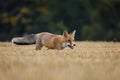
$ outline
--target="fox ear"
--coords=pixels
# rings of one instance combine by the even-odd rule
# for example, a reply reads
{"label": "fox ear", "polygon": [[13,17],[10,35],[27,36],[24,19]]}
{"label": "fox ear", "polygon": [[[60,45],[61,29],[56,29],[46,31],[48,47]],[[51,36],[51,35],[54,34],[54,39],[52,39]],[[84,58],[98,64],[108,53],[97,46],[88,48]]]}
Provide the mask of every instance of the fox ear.
{"label": "fox ear", "polygon": [[76,30],[74,30],[71,34],[74,38],[76,31]]}
{"label": "fox ear", "polygon": [[68,32],[66,31],[64,31],[63,34],[64,37],[67,37],[68,36]]}

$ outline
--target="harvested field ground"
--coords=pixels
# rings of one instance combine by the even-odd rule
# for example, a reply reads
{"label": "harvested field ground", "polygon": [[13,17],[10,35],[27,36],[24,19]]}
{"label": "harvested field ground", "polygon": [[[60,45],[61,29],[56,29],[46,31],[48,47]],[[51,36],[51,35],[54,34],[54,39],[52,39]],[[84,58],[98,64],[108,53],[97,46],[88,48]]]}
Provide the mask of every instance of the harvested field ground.
{"label": "harvested field ground", "polygon": [[0,80],[120,80],[120,43],[118,42],[112,43],[114,42],[95,42],[86,41],[82,42],[76,42],[76,46],[73,50],[69,48],[67,48],[63,50],[48,50],[44,47],[41,49],[43,50],[35,51],[35,45],[15,45],[9,42],[0,42]]}

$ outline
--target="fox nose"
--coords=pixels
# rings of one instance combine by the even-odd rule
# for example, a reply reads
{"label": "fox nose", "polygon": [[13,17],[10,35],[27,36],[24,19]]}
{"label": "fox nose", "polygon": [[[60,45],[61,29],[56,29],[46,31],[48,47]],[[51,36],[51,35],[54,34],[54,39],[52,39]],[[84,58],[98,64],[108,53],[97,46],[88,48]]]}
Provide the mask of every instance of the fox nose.
{"label": "fox nose", "polygon": [[76,44],[70,44],[70,46],[76,46]]}
{"label": "fox nose", "polygon": [[73,44],[73,46],[76,46],[76,44]]}

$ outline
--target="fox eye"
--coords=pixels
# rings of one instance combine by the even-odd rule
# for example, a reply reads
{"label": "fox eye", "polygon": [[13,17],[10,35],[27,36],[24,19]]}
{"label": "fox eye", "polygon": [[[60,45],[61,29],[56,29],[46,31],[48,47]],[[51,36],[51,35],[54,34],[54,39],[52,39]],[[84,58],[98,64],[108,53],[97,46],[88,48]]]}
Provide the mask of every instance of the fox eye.
{"label": "fox eye", "polygon": [[69,43],[71,40],[68,40]]}

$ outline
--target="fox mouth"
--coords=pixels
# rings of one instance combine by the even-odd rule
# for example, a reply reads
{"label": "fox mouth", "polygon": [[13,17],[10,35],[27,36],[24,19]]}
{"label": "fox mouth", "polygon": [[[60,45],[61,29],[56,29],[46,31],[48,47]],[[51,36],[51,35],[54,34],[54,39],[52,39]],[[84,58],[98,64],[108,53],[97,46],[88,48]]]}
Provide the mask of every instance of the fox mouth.
{"label": "fox mouth", "polygon": [[73,49],[73,46],[69,45],[67,46],[72,49]]}

